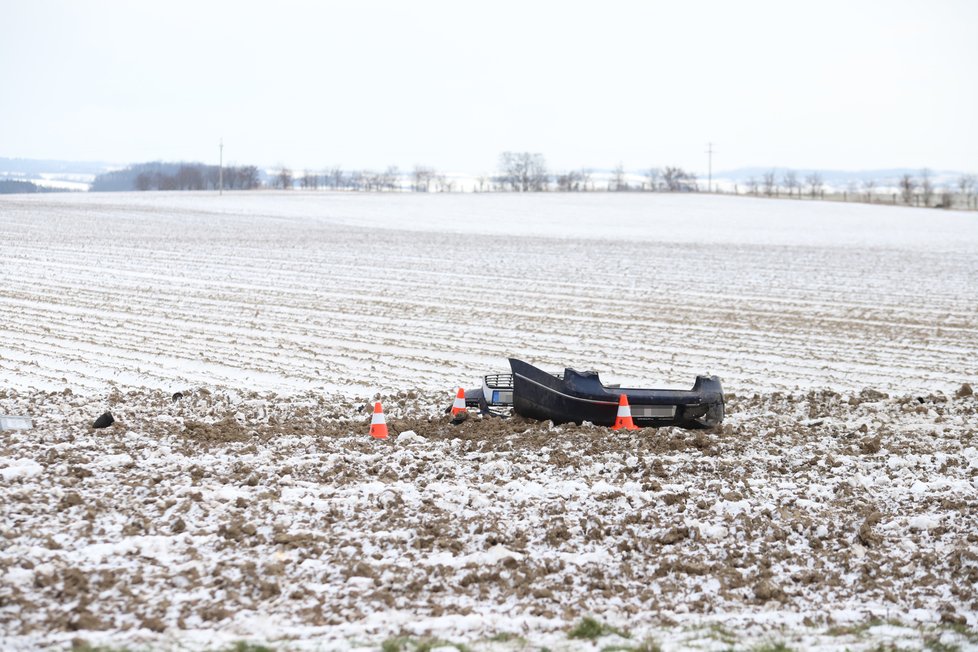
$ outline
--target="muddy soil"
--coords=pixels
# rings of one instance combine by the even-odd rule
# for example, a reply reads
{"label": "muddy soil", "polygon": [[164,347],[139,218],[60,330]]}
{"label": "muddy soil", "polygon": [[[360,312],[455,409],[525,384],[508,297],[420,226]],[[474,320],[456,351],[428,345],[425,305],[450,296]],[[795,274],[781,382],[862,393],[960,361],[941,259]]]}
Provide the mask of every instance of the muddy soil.
{"label": "muddy soil", "polygon": [[[345,399],[315,395],[246,394],[210,387],[171,393],[136,390],[97,396],[7,390],[0,397],[0,413],[31,414],[34,430],[0,433],[0,631],[7,642],[22,646],[60,645],[100,632],[137,645],[194,640],[194,631],[230,631],[241,636],[385,639],[403,632],[487,636],[496,631],[565,629],[587,614],[633,629],[694,621],[709,614],[747,614],[759,621],[799,618],[812,625],[828,625],[845,613],[978,625],[978,400],[973,393],[891,396],[877,391],[777,393],[730,397],[727,421],[716,430],[648,429],[632,432],[475,415],[454,427],[442,410],[451,396],[421,391],[381,397],[391,432],[387,441],[368,437],[372,397]],[[104,430],[90,426],[107,409],[116,421]]]}

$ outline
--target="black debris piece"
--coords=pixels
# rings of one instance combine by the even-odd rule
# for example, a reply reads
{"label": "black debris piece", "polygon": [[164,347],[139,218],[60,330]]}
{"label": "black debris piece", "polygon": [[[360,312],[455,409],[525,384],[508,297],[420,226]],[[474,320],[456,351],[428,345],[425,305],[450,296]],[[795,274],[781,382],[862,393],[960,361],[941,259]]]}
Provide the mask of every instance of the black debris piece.
{"label": "black debris piece", "polygon": [[105,428],[111,426],[115,421],[113,417],[110,412],[104,412],[101,416],[97,418],[93,424],[93,428],[98,429]]}

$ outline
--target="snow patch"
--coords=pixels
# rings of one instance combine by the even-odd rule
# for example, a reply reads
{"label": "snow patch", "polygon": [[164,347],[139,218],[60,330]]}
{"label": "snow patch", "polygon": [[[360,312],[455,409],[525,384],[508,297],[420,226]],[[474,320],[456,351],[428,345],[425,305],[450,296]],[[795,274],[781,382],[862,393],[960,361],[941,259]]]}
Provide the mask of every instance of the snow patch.
{"label": "snow patch", "polygon": [[26,458],[15,459],[5,458],[0,458],[0,464],[4,465],[0,470],[0,474],[5,482],[9,482],[15,479],[19,479],[30,478],[39,475],[43,472],[43,468],[39,463],[32,459]]}

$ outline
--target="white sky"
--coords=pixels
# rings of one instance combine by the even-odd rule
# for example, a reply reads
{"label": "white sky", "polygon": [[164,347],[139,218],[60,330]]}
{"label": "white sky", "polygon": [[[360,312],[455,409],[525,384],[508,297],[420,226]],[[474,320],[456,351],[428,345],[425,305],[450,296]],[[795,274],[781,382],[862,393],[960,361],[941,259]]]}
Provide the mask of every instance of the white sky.
{"label": "white sky", "polygon": [[225,161],[304,168],[432,165],[443,171],[492,172],[503,150],[542,152],[553,169],[676,164],[705,171],[707,141],[715,142],[714,170],[756,165],[830,169],[925,167],[978,171],[978,1],[793,1],[640,2],[424,1],[112,1],[0,0],[0,156],[129,162],[160,159],[216,161],[218,138],[225,139]]}

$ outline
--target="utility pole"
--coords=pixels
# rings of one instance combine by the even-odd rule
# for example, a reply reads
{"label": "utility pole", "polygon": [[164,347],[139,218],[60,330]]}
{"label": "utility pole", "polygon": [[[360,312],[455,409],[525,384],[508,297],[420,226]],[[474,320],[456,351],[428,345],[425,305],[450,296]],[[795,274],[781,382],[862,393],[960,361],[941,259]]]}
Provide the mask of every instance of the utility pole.
{"label": "utility pole", "polygon": [[219,145],[219,195],[223,195],[223,137],[220,138]]}
{"label": "utility pole", "polygon": [[712,156],[714,152],[713,148],[713,143],[709,141],[708,145],[708,149],[706,153],[708,154],[708,192],[712,193]]}

